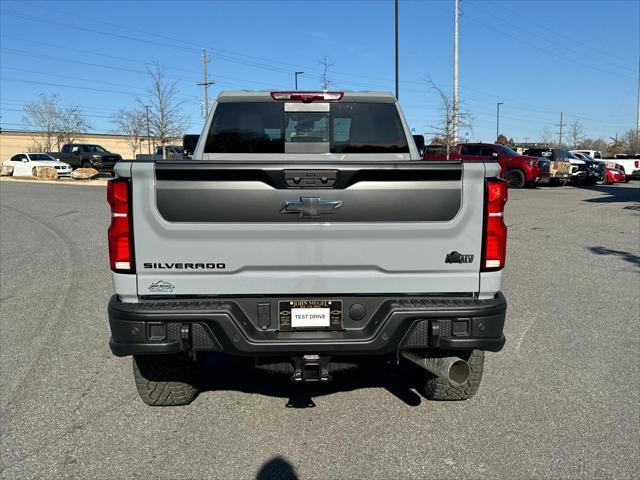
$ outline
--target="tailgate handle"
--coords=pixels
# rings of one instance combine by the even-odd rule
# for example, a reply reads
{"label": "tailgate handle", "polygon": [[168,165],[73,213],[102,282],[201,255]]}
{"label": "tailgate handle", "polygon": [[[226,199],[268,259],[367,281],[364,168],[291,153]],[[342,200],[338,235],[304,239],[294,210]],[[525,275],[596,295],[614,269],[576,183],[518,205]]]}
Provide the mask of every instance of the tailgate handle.
{"label": "tailgate handle", "polygon": [[283,173],[285,182],[288,187],[299,188],[331,188],[335,186],[338,176],[338,170],[285,170]]}

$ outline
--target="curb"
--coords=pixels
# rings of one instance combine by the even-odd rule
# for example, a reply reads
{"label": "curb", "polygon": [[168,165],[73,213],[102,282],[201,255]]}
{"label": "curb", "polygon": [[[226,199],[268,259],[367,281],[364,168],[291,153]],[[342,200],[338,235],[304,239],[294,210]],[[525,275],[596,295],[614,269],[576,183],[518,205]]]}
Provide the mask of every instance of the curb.
{"label": "curb", "polygon": [[0,182],[27,183],[48,184],[61,185],[100,186],[105,187],[108,180],[104,179],[78,180],[68,179],[46,180],[42,180],[26,177],[14,177],[4,176],[0,178]]}

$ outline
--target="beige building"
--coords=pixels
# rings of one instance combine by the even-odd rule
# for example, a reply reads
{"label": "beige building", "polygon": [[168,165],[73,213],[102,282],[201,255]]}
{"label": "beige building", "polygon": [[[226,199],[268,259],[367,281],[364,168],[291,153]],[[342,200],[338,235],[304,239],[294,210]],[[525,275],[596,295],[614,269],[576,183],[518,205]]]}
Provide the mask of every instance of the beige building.
{"label": "beige building", "polygon": [[[22,152],[28,152],[30,147],[38,137],[38,132],[16,131],[8,131],[4,130],[0,132],[0,162],[4,161],[16,154]],[[134,158],[133,152],[127,142],[125,136],[108,134],[85,134],[78,138],[77,143],[82,143],[97,144],[111,152],[120,154],[125,159],[129,159]],[[145,139],[142,143],[142,149],[136,153],[148,153],[148,145]],[[152,138],[152,154],[154,147]],[[179,144],[182,144],[180,139]]]}

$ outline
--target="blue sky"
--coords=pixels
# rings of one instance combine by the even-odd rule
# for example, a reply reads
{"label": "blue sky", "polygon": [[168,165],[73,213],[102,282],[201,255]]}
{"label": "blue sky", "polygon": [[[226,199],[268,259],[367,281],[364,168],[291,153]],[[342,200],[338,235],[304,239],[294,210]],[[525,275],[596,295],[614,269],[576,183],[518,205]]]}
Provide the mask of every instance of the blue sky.
{"label": "blue sky", "polygon": [[[62,1],[0,0],[0,123],[3,129],[24,129],[21,107],[41,94],[57,93],[63,105],[80,105],[95,132],[114,132],[110,118],[118,109],[135,107],[137,97],[144,98],[149,82],[146,66],[155,58],[166,65],[166,73],[176,84],[193,132],[199,133],[203,123],[200,112],[202,69],[201,48],[206,47],[210,56],[209,78],[216,81],[209,94],[214,97],[220,90],[247,89],[293,89],[294,70],[306,72],[298,78],[300,89],[319,89],[320,58],[326,55],[334,65],[329,73],[334,89],[394,91],[393,1]],[[539,1],[462,0],[460,23],[460,97],[464,108],[474,116],[473,129],[468,132],[469,139],[491,141],[495,139],[496,102],[501,102],[501,132],[518,141],[539,139],[545,127],[557,133],[561,110],[568,124],[580,119],[588,136],[612,137],[635,127],[640,43],[640,0],[616,1]],[[411,127],[428,133],[439,117],[439,100],[427,83],[428,78],[447,92],[452,87],[453,0],[400,1],[400,100]]]}

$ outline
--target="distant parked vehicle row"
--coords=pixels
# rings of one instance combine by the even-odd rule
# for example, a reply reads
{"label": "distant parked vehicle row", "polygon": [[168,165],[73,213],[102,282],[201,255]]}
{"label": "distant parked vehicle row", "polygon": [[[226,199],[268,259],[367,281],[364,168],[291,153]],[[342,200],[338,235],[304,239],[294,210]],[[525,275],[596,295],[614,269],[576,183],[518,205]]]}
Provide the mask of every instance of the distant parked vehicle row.
{"label": "distant parked vehicle row", "polygon": [[119,154],[111,153],[99,145],[93,144],[64,144],[59,152],[48,152],[48,154],[59,160],[66,162],[74,168],[93,168],[101,172],[113,172],[113,167],[117,162],[123,160]]}
{"label": "distant parked vehicle row", "polygon": [[58,176],[70,176],[72,168],[69,164],[60,161],[45,153],[28,153],[20,153],[13,156],[2,164],[13,167],[12,176],[36,176],[36,171],[37,167],[53,167],[57,172]]}
{"label": "distant parked vehicle row", "polygon": [[585,154],[595,159],[600,159],[609,162],[612,168],[619,169],[625,176],[627,181],[633,178],[640,179],[640,154],[631,155],[623,154],[616,154],[610,158],[603,158],[601,152],[596,150],[572,150],[572,153],[580,153]]}
{"label": "distant parked vehicle row", "polygon": [[[434,161],[450,160],[483,161],[495,159],[501,167],[501,175],[507,182],[510,188],[519,188],[549,183],[564,185],[569,184],[611,184],[629,180],[633,175],[625,175],[625,169],[618,162],[624,159],[607,160],[595,159],[583,151],[568,151],[562,148],[548,147],[533,147],[526,150],[522,156],[507,146],[499,144],[477,143],[462,143],[455,146],[453,151],[447,154],[446,147],[439,145],[430,145],[423,148],[423,160]],[[631,168],[638,168],[639,159],[628,159]],[[593,154],[602,157],[599,151],[587,151]],[[640,174],[640,170],[636,170],[635,175]]]}
{"label": "distant parked vehicle row", "polygon": [[[552,170],[554,164],[561,165],[562,174],[556,178],[558,184],[565,185],[569,182],[578,183],[587,179],[587,174],[585,162],[579,159],[566,150],[560,148],[542,147],[536,147],[525,150],[524,155],[537,156],[549,159],[552,163]],[[565,170],[568,163],[568,171]]]}
{"label": "distant parked vehicle row", "polygon": [[[464,143],[457,145],[452,153],[447,156],[446,149],[435,146],[429,146],[425,148],[423,159],[432,161],[451,160],[471,160],[484,161],[495,159],[501,167],[501,177],[505,178],[511,188],[521,188],[527,185],[543,184],[548,183],[552,177],[551,162],[540,156],[528,156],[519,154],[507,146],[498,144],[476,143]],[[568,166],[565,170],[568,177]]]}

